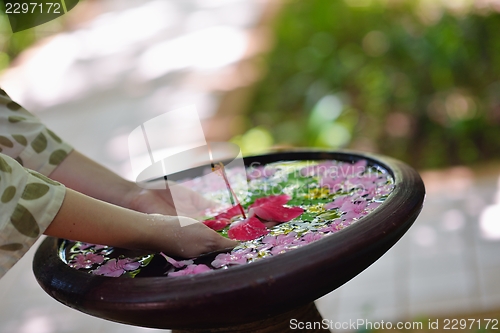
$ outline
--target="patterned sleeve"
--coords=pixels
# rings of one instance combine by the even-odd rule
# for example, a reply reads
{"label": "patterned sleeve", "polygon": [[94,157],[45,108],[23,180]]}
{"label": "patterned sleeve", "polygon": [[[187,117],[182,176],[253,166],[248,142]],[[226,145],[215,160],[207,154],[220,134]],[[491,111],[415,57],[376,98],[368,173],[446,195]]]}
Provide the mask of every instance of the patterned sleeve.
{"label": "patterned sleeve", "polygon": [[0,89],[0,219],[0,277],[4,275],[29,249],[50,224],[59,210],[64,199],[65,189],[63,185],[48,178],[43,175],[49,175],[66,156],[73,149],[44,126],[36,118],[10,99],[4,91]]}
{"label": "patterned sleeve", "polygon": [[49,175],[66,156],[73,148],[63,141],[54,133],[43,125],[38,119],[23,108],[18,104],[12,101],[4,91],[0,88],[0,152],[13,158],[25,167],[45,175]]}
{"label": "patterned sleeve", "polygon": [[65,194],[65,187],[61,184],[52,180],[37,172],[23,168],[17,161],[0,153],[0,203],[1,207],[0,216],[0,277],[4,275],[28,250],[54,219],[62,204]]}

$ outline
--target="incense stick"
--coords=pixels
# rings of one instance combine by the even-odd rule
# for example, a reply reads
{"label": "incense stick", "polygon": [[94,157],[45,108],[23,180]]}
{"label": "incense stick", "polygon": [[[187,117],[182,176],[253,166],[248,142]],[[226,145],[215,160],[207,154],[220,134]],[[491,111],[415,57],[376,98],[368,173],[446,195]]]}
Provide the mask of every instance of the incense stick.
{"label": "incense stick", "polygon": [[218,162],[217,166],[214,164],[212,152],[211,148],[209,143],[207,141],[208,150],[211,163],[212,172],[218,171],[218,170],[222,171],[220,173],[223,178],[229,193],[229,196],[232,207],[233,206],[236,204],[239,208],[241,212],[244,219],[246,219],[246,215],[243,208],[240,203],[236,195],[232,189],[226,175],[224,166],[222,162]]}
{"label": "incense stick", "polygon": [[[236,202],[236,204],[240,209],[241,215],[243,215],[243,218],[245,219],[248,217],[245,215],[245,211],[241,205],[239,200],[238,199],[238,198],[234,192],[230,184],[229,185],[229,181],[227,178],[226,171],[224,168],[224,164],[221,162],[218,163],[219,169],[221,172],[222,178],[224,178],[224,182],[225,182],[228,189],[231,192],[232,196]],[[233,203],[232,203],[233,205],[235,204]]]}

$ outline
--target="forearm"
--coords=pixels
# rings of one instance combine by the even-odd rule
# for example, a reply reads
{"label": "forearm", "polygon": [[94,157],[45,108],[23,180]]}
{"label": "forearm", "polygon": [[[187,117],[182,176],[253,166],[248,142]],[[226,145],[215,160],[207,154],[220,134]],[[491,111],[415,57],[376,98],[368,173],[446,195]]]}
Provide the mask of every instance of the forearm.
{"label": "forearm", "polygon": [[[176,256],[189,258],[208,252],[225,248],[233,248],[237,242],[224,238],[204,225],[186,217],[168,216],[153,214],[147,214],[134,211],[94,199],[70,189],[66,189],[66,195],[59,211],[52,222],[46,230],[44,234],[56,237],[125,248],[147,250],[157,252],[161,251]],[[184,223],[179,223],[182,218]]]}
{"label": "forearm", "polygon": [[129,248],[144,248],[141,239],[145,238],[144,233],[144,224],[147,219],[147,215],[142,213],[136,212],[95,199],[74,191],[70,189],[66,189],[66,195],[62,205],[56,216],[45,232],[45,234],[57,237],[82,241],[97,244],[101,244]]}
{"label": "forearm", "polygon": [[117,205],[130,208],[129,205],[131,198],[140,190],[135,183],[125,180],[113,172],[83,155],[77,151],[73,150],[58,166],[50,175],[51,178],[64,184],[69,188],[97,199],[102,200]]}

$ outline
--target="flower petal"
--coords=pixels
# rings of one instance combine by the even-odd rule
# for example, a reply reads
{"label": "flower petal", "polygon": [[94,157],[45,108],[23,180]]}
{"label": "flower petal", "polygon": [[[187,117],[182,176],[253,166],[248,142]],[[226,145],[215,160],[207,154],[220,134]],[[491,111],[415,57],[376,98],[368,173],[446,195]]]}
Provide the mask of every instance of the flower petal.
{"label": "flower petal", "polygon": [[224,229],[225,227],[231,223],[231,222],[229,219],[225,218],[218,218],[216,219],[206,220],[202,222],[205,224],[205,225],[214,230],[217,231]]}
{"label": "flower petal", "polygon": [[256,198],[255,202],[251,205],[248,207],[251,208],[271,203],[275,205],[283,205],[290,201],[291,197],[287,195],[279,195],[275,196],[270,196],[257,199]]}
{"label": "flower petal", "polygon": [[228,234],[229,238],[242,241],[253,240],[261,236],[269,234],[269,232],[264,224],[260,220],[255,217],[251,217],[249,218],[232,224],[229,230],[228,229]]}
{"label": "flower petal", "polygon": [[256,207],[250,208],[250,216],[256,215],[260,218],[267,221],[282,222],[287,222],[301,215],[305,211],[299,207],[293,207],[289,208],[269,203]]}
{"label": "flower petal", "polygon": [[233,207],[222,213],[215,216],[215,219],[223,218],[227,219],[231,219],[233,217],[241,214],[241,212],[239,206],[233,206]]}

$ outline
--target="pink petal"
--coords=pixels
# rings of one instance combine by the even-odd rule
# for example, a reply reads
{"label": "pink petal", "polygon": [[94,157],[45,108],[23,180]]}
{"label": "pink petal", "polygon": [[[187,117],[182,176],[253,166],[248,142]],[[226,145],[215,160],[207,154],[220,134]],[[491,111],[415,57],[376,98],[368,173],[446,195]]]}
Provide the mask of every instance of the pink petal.
{"label": "pink petal", "polygon": [[257,199],[255,201],[252,205],[249,206],[249,208],[260,206],[265,204],[272,203],[276,205],[283,205],[290,201],[291,197],[287,195],[278,195],[276,196],[270,196]]}
{"label": "pink petal", "polygon": [[331,202],[325,205],[324,208],[327,210],[338,208],[342,207],[343,204],[347,202],[351,202],[353,198],[352,196],[340,196],[342,197],[338,197]]}
{"label": "pink petal", "polygon": [[178,261],[170,257],[169,257],[162,252],[160,252],[160,256],[161,254],[166,260],[169,263],[174,267],[177,268],[179,268],[193,264],[193,260],[188,260]]}
{"label": "pink petal", "polygon": [[93,274],[98,275],[102,275],[112,277],[118,277],[122,275],[125,271],[124,269],[118,266],[117,267],[117,263],[116,259],[112,259],[107,262],[107,263],[93,271],[92,272]]}
{"label": "pink petal", "polygon": [[367,202],[363,200],[364,201],[356,202],[345,202],[340,208],[340,210],[348,213],[353,212],[351,213],[359,214],[363,212],[367,205]]}
{"label": "pink petal", "polygon": [[292,207],[290,208],[276,205],[272,203],[268,203],[257,207],[254,207],[249,210],[250,216],[256,215],[260,218],[267,221],[282,222],[287,222],[301,215],[305,211],[299,207]]}
{"label": "pink petal", "polygon": [[126,263],[122,265],[123,269],[127,271],[132,271],[138,269],[140,267],[140,263],[138,262],[129,262],[131,263]]}
{"label": "pink petal", "polygon": [[218,231],[223,229],[230,224],[231,224],[231,221],[229,219],[225,218],[219,218],[215,219],[207,220],[203,221],[203,223],[210,228],[216,231]]}
{"label": "pink petal", "polygon": [[301,239],[301,241],[307,244],[311,243],[312,242],[316,241],[322,238],[323,236],[322,234],[318,233],[306,233]]}
{"label": "pink petal", "polygon": [[289,250],[289,245],[280,245],[273,247],[273,249],[271,251],[272,255],[276,255],[279,254],[284,253]]}
{"label": "pink petal", "polygon": [[381,202],[374,202],[370,203],[367,207],[367,208],[372,209],[374,209],[381,205]]}
{"label": "pink petal", "polygon": [[268,234],[269,232],[264,224],[260,220],[255,217],[251,217],[249,218],[232,224],[228,231],[229,238],[242,241],[253,240],[261,236]]}
{"label": "pink petal", "polygon": [[221,254],[217,255],[215,259],[211,264],[213,267],[217,268],[228,265],[240,265],[245,264],[247,263],[247,259],[245,255],[237,252],[236,253],[226,254]]}
{"label": "pink petal", "polygon": [[320,180],[319,185],[321,187],[328,187],[330,193],[334,193],[338,191],[339,190],[344,190],[345,185],[344,184],[345,178],[340,177],[330,178],[325,177]]}
{"label": "pink petal", "polygon": [[226,211],[222,213],[215,216],[215,219],[225,218],[226,219],[230,219],[235,216],[240,215],[241,213],[239,206],[233,206],[233,207]]}
{"label": "pink petal", "polygon": [[199,264],[201,265],[190,265],[188,266],[184,269],[176,272],[172,272],[167,275],[171,276],[177,276],[192,275],[201,273],[206,272],[211,270],[209,267],[203,264]]}

